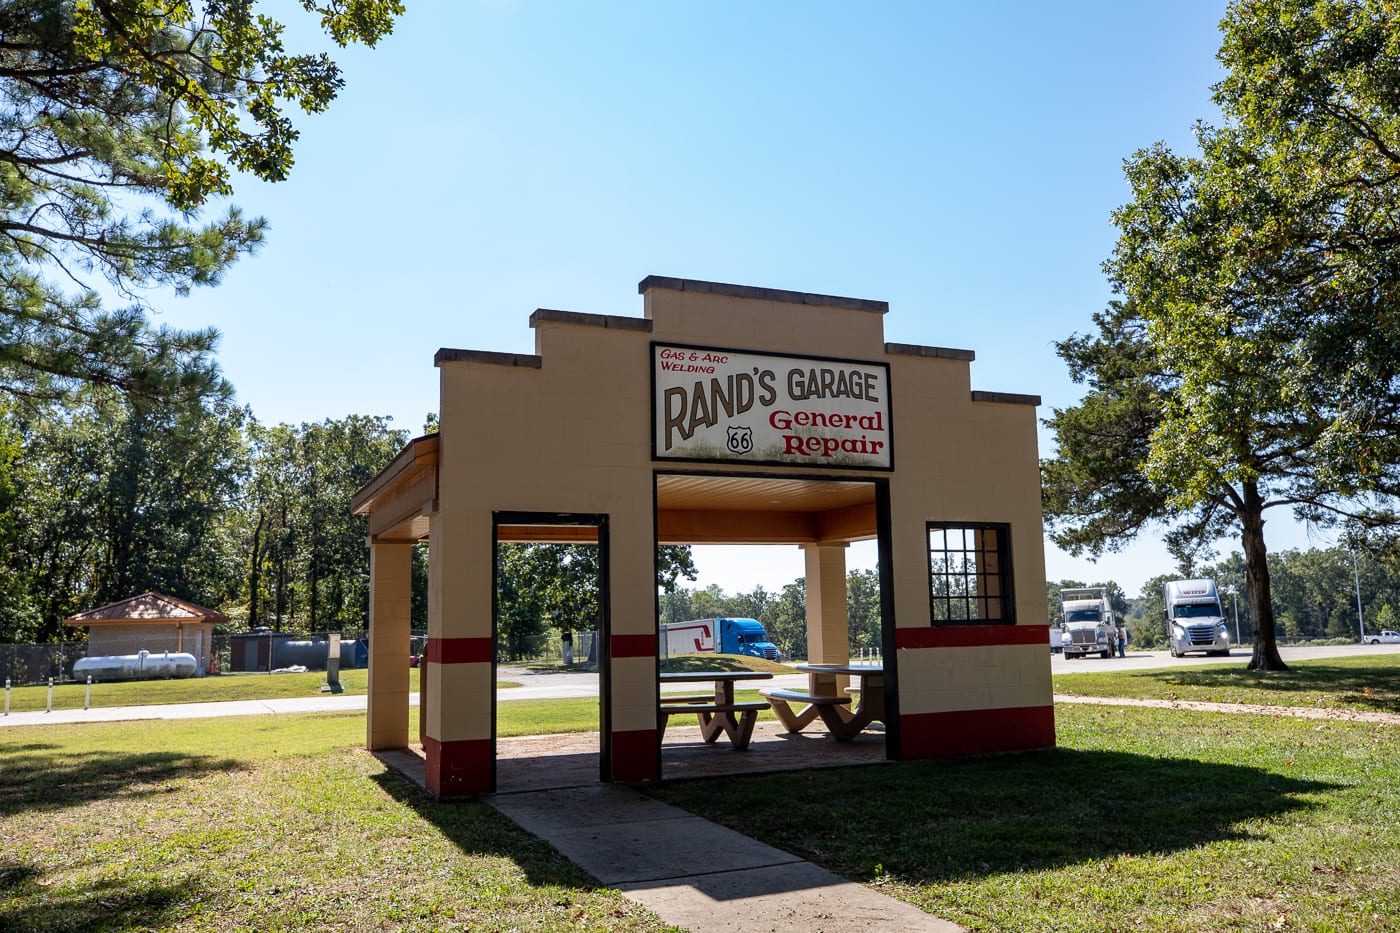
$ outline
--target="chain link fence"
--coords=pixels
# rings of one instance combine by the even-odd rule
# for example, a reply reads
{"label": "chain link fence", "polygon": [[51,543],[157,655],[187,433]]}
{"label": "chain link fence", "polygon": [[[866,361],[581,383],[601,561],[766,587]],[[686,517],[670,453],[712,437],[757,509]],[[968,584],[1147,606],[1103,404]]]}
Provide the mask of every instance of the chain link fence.
{"label": "chain link fence", "polygon": [[56,644],[0,644],[0,682],[8,682],[15,686],[46,684],[51,677],[56,684],[72,680],[72,669],[75,662],[87,656],[87,642],[69,642]]}
{"label": "chain link fence", "polygon": [[567,640],[558,633],[525,637],[498,637],[496,645],[496,659],[499,664],[560,664],[583,670],[596,670],[598,665],[598,640],[596,631],[572,632]]}

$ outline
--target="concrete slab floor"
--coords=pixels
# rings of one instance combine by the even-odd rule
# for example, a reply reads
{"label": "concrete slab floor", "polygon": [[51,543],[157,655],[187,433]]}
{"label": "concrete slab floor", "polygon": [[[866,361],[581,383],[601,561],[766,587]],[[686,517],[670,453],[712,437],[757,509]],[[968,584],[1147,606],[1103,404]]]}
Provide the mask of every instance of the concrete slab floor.
{"label": "concrete slab floor", "polygon": [[[726,776],[816,768],[885,763],[883,733],[871,729],[851,742],[839,743],[819,731],[789,735],[776,723],[757,723],[749,748],[736,752],[724,739],[711,746],[700,739],[698,724],[677,724],[668,728],[662,748],[662,780]],[[575,733],[571,734],[503,738],[497,740],[497,794],[502,794],[599,784],[601,739],[598,733]],[[426,787],[422,746],[376,754],[419,786]]]}

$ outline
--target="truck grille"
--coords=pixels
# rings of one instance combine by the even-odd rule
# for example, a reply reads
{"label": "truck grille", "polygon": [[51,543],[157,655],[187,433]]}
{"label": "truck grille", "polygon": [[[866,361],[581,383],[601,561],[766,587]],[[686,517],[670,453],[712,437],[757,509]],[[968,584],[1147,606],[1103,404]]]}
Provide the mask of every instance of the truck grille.
{"label": "truck grille", "polygon": [[1215,622],[1203,625],[1194,625],[1187,628],[1190,645],[1214,645],[1216,628]]}
{"label": "truck grille", "polygon": [[1095,630],[1076,630],[1071,633],[1071,642],[1075,644],[1093,645],[1098,643]]}
{"label": "truck grille", "polygon": [[769,660],[776,660],[778,653],[776,647],[765,647],[763,650],[764,657]]}

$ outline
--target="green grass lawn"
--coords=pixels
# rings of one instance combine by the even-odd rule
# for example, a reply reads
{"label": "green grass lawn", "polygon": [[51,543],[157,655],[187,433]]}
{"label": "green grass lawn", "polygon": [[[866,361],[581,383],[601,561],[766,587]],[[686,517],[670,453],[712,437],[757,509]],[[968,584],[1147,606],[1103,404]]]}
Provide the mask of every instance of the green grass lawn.
{"label": "green grass lawn", "polygon": [[1054,677],[1055,692],[1074,695],[1258,704],[1276,706],[1352,709],[1393,713],[1400,713],[1400,655],[1373,655],[1362,657],[1294,662],[1286,672],[1252,672],[1244,669],[1244,661],[1237,665],[1195,665],[1153,670],[1062,674]]}
{"label": "green grass lawn", "polygon": [[[597,698],[571,698],[554,700],[514,700],[497,704],[497,730],[500,737],[599,731],[599,704]],[[757,690],[736,690],[735,699],[739,702],[752,702],[761,699]],[[758,721],[777,721],[771,709],[760,712]],[[692,715],[688,721],[693,725],[695,721]]]}
{"label": "green grass lawn", "polygon": [[0,735],[0,931],[303,931],[307,930],[660,931],[670,928],[615,892],[604,890],[548,847],[480,803],[435,804],[363,751],[364,715],[321,714],[194,721],[7,728]]}
{"label": "green grass lawn", "polygon": [[[1056,709],[1059,747],[1051,751],[673,783],[648,791],[976,931],[1148,931],[1328,931],[1352,933],[1400,929],[1400,726],[1171,710],[1066,705]],[[0,728],[0,930],[662,930],[660,920],[591,880],[483,804],[434,804],[363,751],[363,713]],[[1140,691],[1202,689],[1201,699],[1235,699],[1224,687],[1325,707],[1384,708],[1396,679],[1395,658],[1303,663],[1260,686],[1233,683],[1237,670],[1206,668],[1116,674],[1106,680],[1139,679]],[[497,705],[500,736],[597,728],[597,700],[507,701]],[[1100,675],[1069,675],[1070,682],[1092,687]]]}
{"label": "green grass lawn", "polygon": [[[110,707],[309,697],[322,695],[321,687],[327,683],[326,672],[301,673],[236,673],[197,678],[101,683],[91,685],[91,707]],[[48,703],[48,690],[46,686],[12,687],[10,708],[12,712],[44,710]],[[55,684],[53,691],[53,709],[82,709],[88,686],[84,683]],[[340,680],[345,695],[367,694],[368,670],[341,671]],[[416,692],[419,684],[419,670],[410,668],[410,690]],[[517,687],[517,682],[501,681],[498,687]]]}
{"label": "green grass lawn", "polygon": [[976,931],[1154,931],[1326,931],[1358,933],[1400,929],[1400,727],[1168,710],[1063,706],[1057,709],[1058,748],[1052,751],[670,784],[652,794]]}

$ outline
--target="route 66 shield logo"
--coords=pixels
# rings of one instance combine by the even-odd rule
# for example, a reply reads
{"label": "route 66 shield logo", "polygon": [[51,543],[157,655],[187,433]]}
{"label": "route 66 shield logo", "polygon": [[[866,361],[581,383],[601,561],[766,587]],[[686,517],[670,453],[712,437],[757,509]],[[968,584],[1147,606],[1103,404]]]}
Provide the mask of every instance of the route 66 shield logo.
{"label": "route 66 shield logo", "polygon": [[740,455],[750,453],[753,447],[752,429],[748,427],[742,427],[728,426],[727,431],[727,448],[729,452]]}

